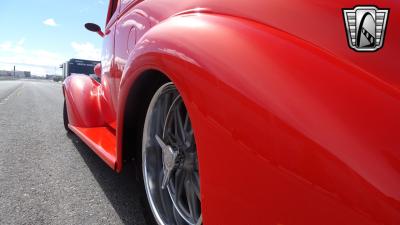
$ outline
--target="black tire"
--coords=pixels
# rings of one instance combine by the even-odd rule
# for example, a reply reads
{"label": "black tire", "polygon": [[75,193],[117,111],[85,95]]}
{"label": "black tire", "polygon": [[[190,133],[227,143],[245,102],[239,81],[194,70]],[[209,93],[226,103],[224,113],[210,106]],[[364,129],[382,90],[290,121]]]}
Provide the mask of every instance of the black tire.
{"label": "black tire", "polygon": [[[161,86],[169,81],[164,75],[158,74],[153,74],[146,77],[152,77],[152,79],[147,80],[145,79],[137,81],[140,85],[136,86],[130,94],[128,98],[129,105],[126,105],[125,114],[130,116],[125,117],[124,138],[124,149],[125,149],[123,157],[125,161],[124,163],[129,163],[132,159],[135,169],[135,194],[139,197],[141,208],[141,212],[146,225],[158,225],[151,210],[146,194],[143,177],[142,168],[142,158],[141,154],[142,146],[142,138],[144,122],[149,104],[153,96]],[[157,75],[157,79],[153,77]]]}
{"label": "black tire", "polygon": [[65,130],[69,133],[71,132],[70,128],[68,126],[69,122],[67,110],[66,102],[64,99],[63,110],[63,122]]}
{"label": "black tire", "polygon": [[146,115],[148,107],[153,96],[159,87],[161,87],[167,81],[162,80],[161,82],[157,82],[157,84],[148,88],[152,91],[150,91],[144,96],[142,105],[141,106],[141,110],[139,114],[141,119],[139,123],[134,125],[139,126],[136,129],[136,144],[135,149],[140,149],[136,152],[135,161],[134,159],[135,167],[136,183],[139,197],[142,208],[142,213],[145,220],[146,225],[159,225],[155,219],[148,200],[145,189],[142,168],[142,157],[141,153],[142,147],[143,130],[144,122]]}
{"label": "black tire", "polygon": [[[139,191],[140,201],[142,208],[142,213],[146,223],[146,225],[158,225],[151,210],[146,194],[146,191],[144,185],[144,181],[142,171],[141,159],[135,161],[136,173],[136,184],[137,186]],[[138,161],[140,161],[140,165],[139,163]]]}
{"label": "black tire", "polygon": [[[145,219],[148,224],[164,224],[189,225],[202,224],[202,218],[200,206],[200,194],[197,152],[192,128],[189,116],[180,94],[172,82],[168,82],[161,86],[157,90],[153,95],[146,112],[142,131],[142,155],[136,163],[142,201]],[[188,199],[187,194],[177,194],[177,188],[184,185],[175,186],[178,183],[187,183],[193,182],[186,191],[192,197]],[[188,174],[183,176],[175,177],[179,182],[170,180],[169,175],[165,176],[165,170],[169,165],[170,174]],[[174,164],[172,165],[162,159],[166,158],[173,157]],[[161,160],[161,154],[155,154],[155,149],[163,152]],[[197,182],[192,179],[186,179],[192,175],[197,178]],[[164,173],[163,177],[158,175],[160,168]],[[181,124],[180,129],[178,125],[178,119]],[[166,133],[171,138],[165,138]],[[173,134],[169,132],[175,130]],[[179,133],[179,138],[175,137]],[[170,146],[180,146],[179,148]],[[165,127],[161,130],[159,127]],[[179,128],[181,132],[177,132]],[[158,163],[155,159],[159,159]],[[196,189],[194,185],[198,185]],[[185,189],[181,188],[181,192]],[[167,184],[167,186],[161,186]]]}
{"label": "black tire", "polygon": [[123,141],[124,149],[124,163],[133,162],[135,169],[135,195],[139,196],[139,200],[141,207],[141,212],[146,225],[158,225],[151,210],[147,197],[144,182],[142,168],[142,145],[144,122],[150,102],[157,90],[163,85],[170,81],[167,77],[160,73],[151,70],[146,76],[142,76],[136,83],[128,97],[129,104],[126,106],[124,114],[127,115],[124,120],[125,125],[123,134],[124,143]]}

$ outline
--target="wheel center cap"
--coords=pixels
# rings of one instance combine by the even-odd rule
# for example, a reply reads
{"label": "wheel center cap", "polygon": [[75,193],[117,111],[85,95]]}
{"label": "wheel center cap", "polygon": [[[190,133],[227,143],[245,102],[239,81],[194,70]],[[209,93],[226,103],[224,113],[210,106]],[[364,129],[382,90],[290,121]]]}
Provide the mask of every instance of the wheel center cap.
{"label": "wheel center cap", "polygon": [[178,156],[178,151],[174,151],[172,147],[169,145],[165,144],[163,140],[158,136],[156,134],[156,139],[162,150],[163,171],[164,174],[162,182],[162,189],[166,189],[165,188],[170,179],[172,172],[175,167],[176,163],[176,160]]}
{"label": "wheel center cap", "polygon": [[164,166],[167,170],[171,170],[175,167],[176,163],[176,159],[177,153],[173,150],[171,146],[167,145],[162,148],[163,158],[163,162]]}

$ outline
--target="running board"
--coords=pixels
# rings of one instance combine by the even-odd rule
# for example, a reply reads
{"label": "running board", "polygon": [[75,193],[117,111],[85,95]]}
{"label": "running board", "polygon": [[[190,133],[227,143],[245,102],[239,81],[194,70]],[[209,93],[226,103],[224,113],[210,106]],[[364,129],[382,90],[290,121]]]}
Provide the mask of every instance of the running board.
{"label": "running board", "polygon": [[76,127],[69,124],[69,128],[78,136],[104,161],[114,170],[116,169],[116,161],[117,157],[116,144],[116,137],[115,133],[111,131],[109,127],[96,127],[88,128]]}

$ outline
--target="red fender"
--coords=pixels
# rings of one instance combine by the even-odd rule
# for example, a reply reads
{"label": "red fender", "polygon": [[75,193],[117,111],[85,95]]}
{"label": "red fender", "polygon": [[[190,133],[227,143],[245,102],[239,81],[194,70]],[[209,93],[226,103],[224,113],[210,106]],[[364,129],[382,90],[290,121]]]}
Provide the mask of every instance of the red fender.
{"label": "red fender", "polygon": [[122,161],[122,138],[124,109],[129,91],[137,78],[147,69],[156,69],[166,74],[176,85],[186,104],[194,127],[200,163],[203,222],[207,224],[260,224],[290,224],[294,221],[299,224],[307,224],[311,221],[316,224],[400,224],[400,132],[400,95],[398,89],[387,84],[374,75],[355,66],[350,62],[342,60],[318,47],[296,37],[268,26],[228,16],[214,15],[184,15],[171,18],[155,26],[140,39],[128,61],[120,84],[117,135],[117,160]]}
{"label": "red fender", "polygon": [[86,75],[73,75],[66,78],[63,84],[67,107],[69,121],[70,125],[78,127],[96,127],[105,125],[101,111],[101,87],[99,83],[90,77]]}
{"label": "red fender", "polygon": [[116,144],[115,131],[106,122],[110,111],[106,103],[106,99],[103,93],[102,86],[96,81],[90,77],[85,75],[73,75],[66,78],[64,82],[64,93],[66,101],[69,124],[69,128],[77,135],[97,154],[113,169],[116,169]]}

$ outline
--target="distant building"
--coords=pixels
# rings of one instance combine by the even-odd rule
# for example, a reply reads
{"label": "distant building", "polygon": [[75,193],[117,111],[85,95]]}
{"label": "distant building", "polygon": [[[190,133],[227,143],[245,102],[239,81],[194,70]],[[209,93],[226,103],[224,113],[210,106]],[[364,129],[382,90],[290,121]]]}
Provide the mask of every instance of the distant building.
{"label": "distant building", "polygon": [[59,67],[63,69],[63,76],[64,78],[71,75],[72,74],[82,74],[89,75],[94,74],[94,67],[101,61],[97,61],[78,59],[70,59],[70,60],[64,63]]}
{"label": "distant building", "polygon": [[23,71],[23,76],[26,78],[30,78],[31,76],[31,72],[29,71]]}
{"label": "distant building", "polygon": [[0,76],[12,76],[12,72],[10,71],[0,70]]}
{"label": "distant building", "polygon": [[0,70],[0,76],[8,76],[20,78],[26,78],[31,77],[31,72],[29,71],[14,71]]}
{"label": "distant building", "polygon": [[58,75],[52,75],[46,74],[45,78],[46,76],[46,79],[51,79],[51,80],[57,76]]}
{"label": "distant building", "polygon": [[63,80],[63,76],[61,75],[52,75],[46,74],[45,78],[49,80],[57,81],[61,81]]}

